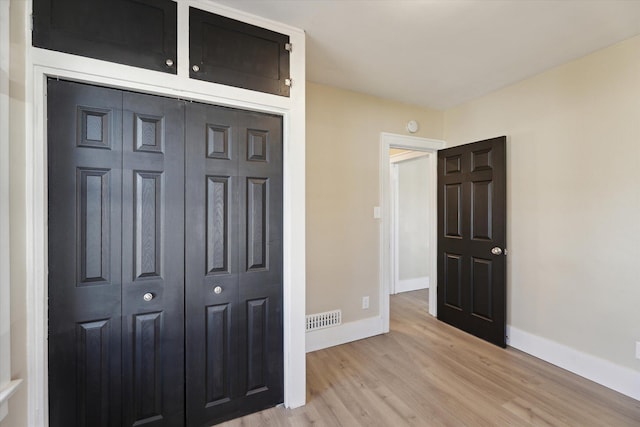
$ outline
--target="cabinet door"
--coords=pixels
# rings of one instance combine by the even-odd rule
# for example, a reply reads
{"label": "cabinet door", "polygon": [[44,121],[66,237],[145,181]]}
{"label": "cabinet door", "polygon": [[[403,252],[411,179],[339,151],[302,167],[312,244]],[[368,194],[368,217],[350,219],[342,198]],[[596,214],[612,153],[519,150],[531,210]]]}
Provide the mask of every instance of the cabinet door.
{"label": "cabinet door", "polygon": [[289,97],[289,88],[285,80],[289,78],[289,51],[285,48],[289,40],[289,36],[194,8],[190,8],[190,77],[196,79]]}
{"label": "cabinet door", "polygon": [[175,74],[177,70],[177,7],[175,1],[167,0],[33,0],[33,46],[68,53]]}

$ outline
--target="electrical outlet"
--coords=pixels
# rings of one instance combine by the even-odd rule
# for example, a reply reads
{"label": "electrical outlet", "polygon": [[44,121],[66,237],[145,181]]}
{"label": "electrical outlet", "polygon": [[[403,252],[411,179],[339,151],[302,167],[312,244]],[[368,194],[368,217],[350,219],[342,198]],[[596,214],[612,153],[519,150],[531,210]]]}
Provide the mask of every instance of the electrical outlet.
{"label": "electrical outlet", "polygon": [[639,341],[637,342],[636,343],[636,350],[635,354],[637,359],[640,359],[640,341]]}
{"label": "electrical outlet", "polygon": [[362,309],[368,309],[369,307],[369,296],[364,296],[362,299]]}

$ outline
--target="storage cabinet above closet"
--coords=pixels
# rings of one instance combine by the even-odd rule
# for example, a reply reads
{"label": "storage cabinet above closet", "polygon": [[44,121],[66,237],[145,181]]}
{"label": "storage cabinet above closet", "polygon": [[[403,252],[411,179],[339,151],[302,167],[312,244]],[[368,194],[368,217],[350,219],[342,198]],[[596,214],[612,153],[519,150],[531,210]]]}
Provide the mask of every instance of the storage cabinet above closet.
{"label": "storage cabinet above closet", "polygon": [[[168,0],[33,0],[33,46],[172,74],[177,74],[178,55],[177,42],[177,2]],[[290,53],[292,49],[289,36],[233,19],[189,6],[189,78],[288,97],[292,82],[290,74]]]}
{"label": "storage cabinet above closet", "polygon": [[290,76],[289,71],[289,56],[291,47],[288,36],[242,22],[191,7],[189,19],[190,25],[190,77],[196,79],[289,97]]}
{"label": "storage cabinet above closet", "polygon": [[128,65],[175,74],[177,73],[177,3],[169,0],[33,0],[33,46]]}

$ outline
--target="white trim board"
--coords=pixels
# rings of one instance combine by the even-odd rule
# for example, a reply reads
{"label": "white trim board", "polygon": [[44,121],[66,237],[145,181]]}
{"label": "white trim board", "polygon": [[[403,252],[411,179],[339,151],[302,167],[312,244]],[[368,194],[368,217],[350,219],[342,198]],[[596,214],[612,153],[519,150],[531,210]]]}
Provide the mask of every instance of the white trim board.
{"label": "white trim board", "polygon": [[11,381],[11,329],[10,306],[10,253],[10,209],[9,205],[10,197],[10,161],[9,157],[10,147],[10,134],[9,130],[10,122],[9,76],[10,72],[10,1],[0,0],[0,422],[8,415],[8,400],[17,388],[21,381]]}
{"label": "white trim board", "polygon": [[384,333],[383,328],[383,320],[380,316],[344,323],[338,326],[329,328],[312,331],[306,333],[306,353],[311,352],[367,338]]}
{"label": "white trim board", "polygon": [[512,347],[573,373],[637,400],[640,400],[640,372],[618,365],[606,360],[587,354],[554,341],[529,333],[508,325],[507,330],[507,344]]}

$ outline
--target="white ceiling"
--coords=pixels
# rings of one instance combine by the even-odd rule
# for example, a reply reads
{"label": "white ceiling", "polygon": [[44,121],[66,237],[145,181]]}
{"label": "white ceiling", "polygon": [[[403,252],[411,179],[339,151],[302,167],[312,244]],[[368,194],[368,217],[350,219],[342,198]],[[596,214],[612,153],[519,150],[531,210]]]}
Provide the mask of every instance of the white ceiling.
{"label": "white ceiling", "polygon": [[437,109],[449,108],[640,33],[640,0],[214,0],[218,3],[303,29],[307,34],[307,79],[311,81]]}

